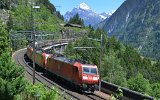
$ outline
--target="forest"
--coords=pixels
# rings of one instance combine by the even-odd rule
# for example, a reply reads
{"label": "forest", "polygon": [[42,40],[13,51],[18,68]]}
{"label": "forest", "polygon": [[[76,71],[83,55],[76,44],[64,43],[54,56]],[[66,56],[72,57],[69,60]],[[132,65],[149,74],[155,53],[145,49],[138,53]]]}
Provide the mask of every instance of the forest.
{"label": "forest", "polygon": [[[100,39],[100,35],[103,34],[103,42],[102,57],[101,66],[102,66],[100,70],[102,79],[109,82],[137,91],[147,95],[150,95],[157,98],[160,98],[160,66],[160,61],[153,61],[150,59],[142,56],[133,48],[128,45],[123,44],[114,37],[106,37],[106,33],[99,29],[98,29],[94,31],[93,28],[90,28],[90,32],[89,32],[88,36],[78,40],[74,43],[70,43],[65,51],[65,55],[70,58],[74,59],[75,58],[82,59],[86,61],[91,64],[95,64],[99,66],[99,59],[100,53],[99,55],[100,49],[100,43],[96,41],[92,40],[90,40],[87,38]],[[82,50],[80,49],[74,49],[74,47],[97,47],[93,49]]]}

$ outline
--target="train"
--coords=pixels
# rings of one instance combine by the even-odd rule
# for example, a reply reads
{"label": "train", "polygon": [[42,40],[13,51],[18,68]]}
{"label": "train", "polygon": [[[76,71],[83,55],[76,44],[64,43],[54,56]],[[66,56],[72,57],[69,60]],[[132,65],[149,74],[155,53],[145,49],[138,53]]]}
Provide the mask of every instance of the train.
{"label": "train", "polygon": [[90,93],[90,92],[93,93],[97,88],[98,90],[99,76],[98,69],[96,65],[90,64],[88,64],[84,61],[77,59],[71,59],[67,58],[63,55],[61,54],[53,53],[53,54],[45,52],[46,51],[41,48],[42,49],[38,49],[36,48],[33,53],[33,47],[32,45],[28,45],[26,54],[31,60],[35,59],[35,63],[44,69],[48,72],[53,74],[65,80],[73,85],[80,91]]}

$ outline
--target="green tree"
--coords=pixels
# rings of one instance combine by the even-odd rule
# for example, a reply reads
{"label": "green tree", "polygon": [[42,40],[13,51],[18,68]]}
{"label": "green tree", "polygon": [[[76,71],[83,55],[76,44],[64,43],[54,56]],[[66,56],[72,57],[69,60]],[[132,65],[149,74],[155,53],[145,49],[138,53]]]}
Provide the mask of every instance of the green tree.
{"label": "green tree", "polygon": [[88,27],[90,31],[94,31],[94,29],[91,25],[90,23]]}
{"label": "green tree", "polygon": [[72,58],[76,58],[76,50],[74,48],[74,44],[70,42],[69,43],[66,48],[64,52],[66,53],[64,53],[67,57]]}
{"label": "green tree", "polygon": [[8,39],[7,36],[8,38],[8,33],[6,29],[6,27],[0,19],[0,56],[6,49],[7,51],[8,45]]}
{"label": "green tree", "polygon": [[12,28],[13,30],[13,21],[12,14],[10,14],[7,22],[7,27],[8,33]]}
{"label": "green tree", "polygon": [[12,60],[9,54],[8,53],[4,53],[1,55],[0,62],[0,99],[3,100],[13,100],[14,96],[17,94],[18,94],[24,90],[25,86],[24,74],[22,73],[24,72],[22,68],[21,67],[16,65]]}
{"label": "green tree", "polygon": [[24,30],[31,30],[32,29],[31,18],[31,10],[30,6],[19,5],[15,8],[17,9],[12,10],[14,11],[10,13],[9,22],[8,23],[8,27],[11,28],[11,25],[13,30],[19,30],[17,31]]}
{"label": "green tree", "polygon": [[10,9],[11,0],[1,0],[0,9]]}
{"label": "green tree", "polygon": [[61,19],[62,20],[64,20],[63,14],[62,16],[58,10],[56,13],[57,17]]}
{"label": "green tree", "polygon": [[115,57],[115,52],[114,54],[113,50],[110,50],[109,54],[106,56],[105,57],[103,63],[104,63],[102,69],[102,76],[105,81],[108,81],[115,84],[122,86],[125,86],[123,87],[127,86],[126,73],[122,66],[120,65],[120,61],[119,59]]}
{"label": "green tree", "polygon": [[125,51],[121,56],[121,65],[123,66],[127,73],[127,79],[128,79],[133,76],[134,76],[138,73],[142,66],[142,59],[138,53],[137,51],[132,48],[128,46],[127,45]]}
{"label": "green tree", "polygon": [[151,86],[150,85],[149,80],[145,79],[142,74],[138,73],[136,76],[132,77],[128,80],[128,87],[133,90],[146,94],[150,94],[151,90]]}
{"label": "green tree", "polygon": [[68,23],[77,24],[84,26],[84,22],[83,19],[80,18],[78,13],[76,14],[72,17],[70,19]]}
{"label": "green tree", "polygon": [[143,57],[142,64],[139,71],[141,72],[139,73],[142,73],[144,77],[145,78],[149,80],[151,81],[149,82],[154,82],[152,81],[153,79],[152,74],[153,70],[152,72],[152,67],[151,60],[146,58],[144,58]]}
{"label": "green tree", "polygon": [[151,94],[153,97],[160,98],[160,83],[153,83],[152,85],[151,83],[152,90]]}
{"label": "green tree", "polygon": [[152,69],[151,75],[152,77],[152,82],[155,83],[160,82],[160,61],[157,62],[153,65],[151,69]]}
{"label": "green tree", "polygon": [[[49,90],[46,88],[45,89],[45,85],[40,83],[35,83],[35,85],[34,85],[30,83],[28,83],[25,88],[25,89],[22,93],[15,96],[15,99],[18,100],[62,100],[60,99],[64,97],[62,96],[61,98],[58,94],[58,93],[57,89],[53,87],[53,88]],[[35,95],[38,96],[39,99],[36,99]]]}

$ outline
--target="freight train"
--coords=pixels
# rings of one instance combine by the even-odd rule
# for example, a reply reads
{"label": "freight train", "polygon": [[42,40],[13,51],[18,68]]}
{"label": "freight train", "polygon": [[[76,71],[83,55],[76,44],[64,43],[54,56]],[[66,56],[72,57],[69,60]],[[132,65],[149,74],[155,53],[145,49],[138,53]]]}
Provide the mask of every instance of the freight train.
{"label": "freight train", "polygon": [[27,55],[31,60],[35,59],[35,63],[49,72],[65,80],[75,86],[76,88],[77,89],[84,92],[93,92],[97,89],[97,85],[99,82],[99,76],[98,69],[96,65],[86,64],[84,61],[69,59],[60,54],[53,54],[47,53],[43,50],[41,49],[37,49],[33,52],[32,44],[27,47]]}

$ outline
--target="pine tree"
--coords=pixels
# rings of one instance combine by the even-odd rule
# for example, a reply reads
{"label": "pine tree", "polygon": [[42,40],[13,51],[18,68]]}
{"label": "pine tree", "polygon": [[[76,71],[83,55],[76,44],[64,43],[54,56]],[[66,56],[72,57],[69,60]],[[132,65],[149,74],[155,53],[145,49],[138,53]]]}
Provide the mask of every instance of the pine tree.
{"label": "pine tree", "polygon": [[68,23],[77,24],[84,26],[84,22],[83,19],[80,18],[78,13],[76,14],[72,17],[70,19]]}
{"label": "pine tree", "polygon": [[0,56],[2,53],[3,52],[7,49],[8,45],[8,39],[7,36],[8,38],[8,33],[6,29],[6,27],[0,19]]}
{"label": "pine tree", "polygon": [[10,15],[7,22],[7,27],[8,33],[12,28],[13,30],[13,18],[11,13]]}
{"label": "pine tree", "polygon": [[153,65],[151,69],[152,69],[151,75],[152,77],[152,82],[155,83],[160,82],[160,61],[157,62]]}
{"label": "pine tree", "polygon": [[0,100],[13,100],[14,96],[24,90],[25,86],[24,74],[22,73],[24,72],[22,68],[16,65],[12,60],[9,54],[10,53],[4,53],[1,55],[0,62]]}
{"label": "pine tree", "polygon": [[67,47],[64,52],[65,52],[65,55],[70,58],[75,58],[76,56],[76,52],[74,48],[74,45],[70,42],[67,46]]}

